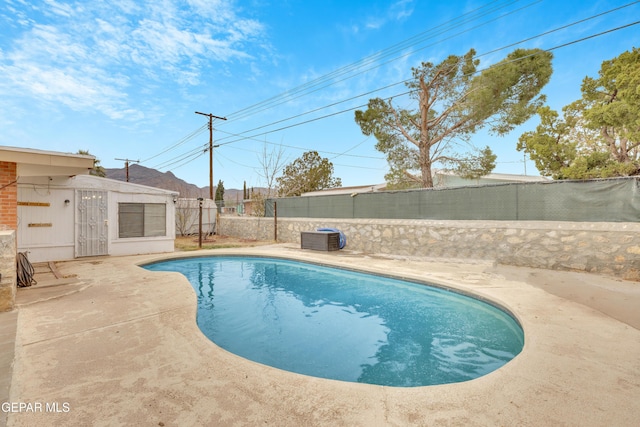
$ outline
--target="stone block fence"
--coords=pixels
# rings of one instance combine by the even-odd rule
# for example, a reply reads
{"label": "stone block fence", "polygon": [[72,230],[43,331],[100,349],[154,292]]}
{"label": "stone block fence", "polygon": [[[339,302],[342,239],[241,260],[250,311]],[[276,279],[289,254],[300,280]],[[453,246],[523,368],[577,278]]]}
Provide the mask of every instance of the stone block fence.
{"label": "stone block fence", "polygon": [[15,304],[16,286],[16,251],[15,230],[0,230],[0,312],[5,311],[9,311],[13,309]]}
{"label": "stone block fence", "polygon": [[[277,241],[283,243],[300,243],[300,233],[321,228],[337,228],[347,236],[347,245],[345,249],[363,253],[442,258],[489,260],[500,264],[557,270],[580,271],[615,276],[629,280],[640,281],[640,223],[563,222],[541,221],[474,221],[349,219],[284,218],[277,218]],[[274,240],[274,218],[221,216],[218,225],[218,234],[242,238],[262,240]]]}

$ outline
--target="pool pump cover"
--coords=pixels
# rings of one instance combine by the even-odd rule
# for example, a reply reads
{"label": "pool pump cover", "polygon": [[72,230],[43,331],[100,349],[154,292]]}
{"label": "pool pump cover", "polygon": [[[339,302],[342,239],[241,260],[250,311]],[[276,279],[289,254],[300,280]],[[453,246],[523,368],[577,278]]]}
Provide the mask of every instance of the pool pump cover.
{"label": "pool pump cover", "polygon": [[346,238],[345,234],[341,231],[337,229],[333,228],[319,228],[315,231],[322,232],[335,232],[339,233],[339,249],[343,249],[346,245]]}
{"label": "pool pump cover", "polygon": [[340,236],[338,232],[318,231],[312,231],[308,232],[301,232],[301,249],[308,249],[326,251],[334,251],[340,249]]}

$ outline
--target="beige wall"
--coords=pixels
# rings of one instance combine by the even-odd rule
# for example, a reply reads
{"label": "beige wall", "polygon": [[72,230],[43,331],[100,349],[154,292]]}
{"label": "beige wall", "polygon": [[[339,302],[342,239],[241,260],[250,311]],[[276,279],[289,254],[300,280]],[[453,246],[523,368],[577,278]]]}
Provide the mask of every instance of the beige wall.
{"label": "beige wall", "polygon": [[[640,280],[640,223],[595,223],[528,221],[469,221],[334,219],[278,218],[278,242],[300,243],[300,232],[314,230],[321,227],[336,228],[344,232],[347,238],[346,249],[359,252],[414,256],[491,260],[501,264],[558,270],[584,271],[615,276],[630,280]],[[218,234],[261,240],[274,240],[274,218],[234,217],[222,216],[218,228]]]}

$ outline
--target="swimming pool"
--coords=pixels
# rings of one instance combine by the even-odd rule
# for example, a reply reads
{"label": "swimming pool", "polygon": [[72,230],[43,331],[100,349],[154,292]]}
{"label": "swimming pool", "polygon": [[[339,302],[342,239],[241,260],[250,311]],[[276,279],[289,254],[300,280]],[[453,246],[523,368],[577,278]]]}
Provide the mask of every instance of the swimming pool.
{"label": "swimming pool", "polygon": [[401,387],[410,387],[460,382],[480,377],[501,367],[521,351],[525,342],[522,329],[512,316],[492,304],[442,288],[347,270],[289,260],[255,257],[218,256],[179,259],[147,264],[144,268],[155,271],[176,271],[185,275],[194,288],[198,297],[197,324],[204,334],[220,347],[250,360],[292,372],[329,379]]}

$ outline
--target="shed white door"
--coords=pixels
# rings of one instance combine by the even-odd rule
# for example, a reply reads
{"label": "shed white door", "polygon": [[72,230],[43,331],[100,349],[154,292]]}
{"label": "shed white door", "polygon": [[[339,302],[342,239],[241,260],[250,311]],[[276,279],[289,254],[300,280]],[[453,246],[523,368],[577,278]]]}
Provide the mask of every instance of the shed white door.
{"label": "shed white door", "polygon": [[108,195],[106,191],[83,190],[76,190],[76,197],[77,208],[76,221],[76,257],[95,256],[108,254],[108,216],[107,201]]}

